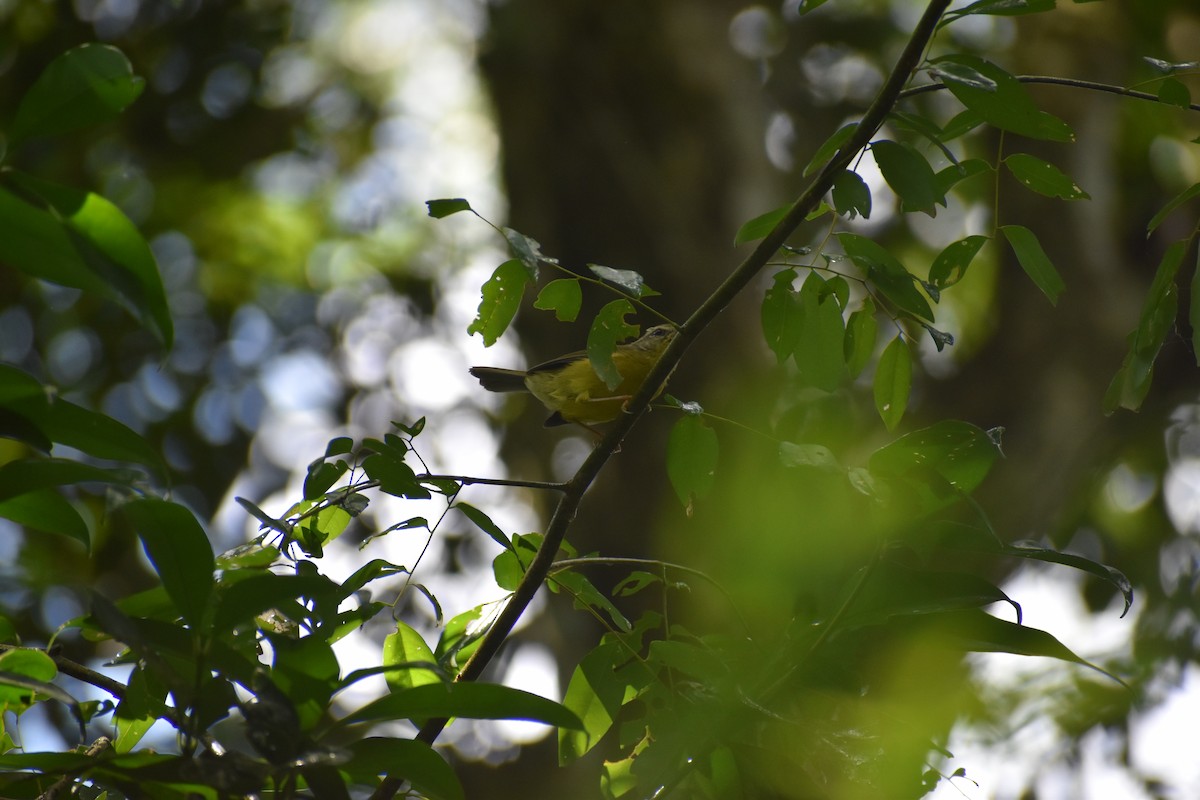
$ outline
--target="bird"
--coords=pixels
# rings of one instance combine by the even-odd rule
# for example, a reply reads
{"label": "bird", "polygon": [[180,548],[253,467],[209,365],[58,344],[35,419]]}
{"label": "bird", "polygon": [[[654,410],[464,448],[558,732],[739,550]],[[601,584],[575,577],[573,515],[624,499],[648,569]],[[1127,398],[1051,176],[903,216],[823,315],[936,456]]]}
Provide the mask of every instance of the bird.
{"label": "bird", "polygon": [[[576,351],[544,362],[523,371],[484,366],[471,367],[469,371],[485,390],[496,392],[528,391],[552,412],[545,422],[546,427],[575,423],[599,435],[593,424],[609,422],[616,418],[644,382],[650,371],[678,333],[674,325],[659,325],[650,328],[639,338],[631,342],[617,345],[612,356],[614,364],[622,379],[619,385],[611,389],[595,371],[585,351]],[[654,396],[660,394],[665,386],[665,380]]]}

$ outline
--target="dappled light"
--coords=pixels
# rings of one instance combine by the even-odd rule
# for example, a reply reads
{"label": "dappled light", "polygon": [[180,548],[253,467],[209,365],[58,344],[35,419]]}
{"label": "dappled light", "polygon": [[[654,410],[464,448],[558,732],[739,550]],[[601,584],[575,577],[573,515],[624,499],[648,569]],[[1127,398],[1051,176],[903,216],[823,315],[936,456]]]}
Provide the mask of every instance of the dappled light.
{"label": "dappled light", "polygon": [[1200,385],[1196,258],[1200,115],[1200,18],[1185,0],[1153,4],[814,0],[763,3],[393,0],[229,4],[83,0],[0,4],[0,513],[0,797],[322,798],[862,798],[1189,797],[1200,792],[1190,733],[1200,700]]}

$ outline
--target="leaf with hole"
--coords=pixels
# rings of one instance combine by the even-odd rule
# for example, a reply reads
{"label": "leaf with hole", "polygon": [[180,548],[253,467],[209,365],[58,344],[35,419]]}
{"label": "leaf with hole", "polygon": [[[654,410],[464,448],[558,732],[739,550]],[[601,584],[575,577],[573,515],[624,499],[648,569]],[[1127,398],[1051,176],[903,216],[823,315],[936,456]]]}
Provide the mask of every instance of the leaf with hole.
{"label": "leaf with hole", "polygon": [[476,317],[467,328],[468,334],[480,333],[486,347],[494,344],[509,326],[518,310],[527,284],[531,282],[528,271],[520,260],[512,259],[499,265],[490,278],[481,288],[481,298]]}

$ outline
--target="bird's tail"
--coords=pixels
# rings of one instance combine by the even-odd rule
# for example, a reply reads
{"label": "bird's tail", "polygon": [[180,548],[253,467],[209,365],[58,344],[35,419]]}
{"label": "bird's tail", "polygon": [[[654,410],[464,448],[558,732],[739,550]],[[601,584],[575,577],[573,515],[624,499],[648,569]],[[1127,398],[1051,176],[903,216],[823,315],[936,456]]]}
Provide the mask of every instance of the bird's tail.
{"label": "bird's tail", "polygon": [[522,371],[488,367],[473,367],[469,369],[471,375],[477,378],[484,389],[494,392],[503,392],[526,391],[525,381],[526,373]]}

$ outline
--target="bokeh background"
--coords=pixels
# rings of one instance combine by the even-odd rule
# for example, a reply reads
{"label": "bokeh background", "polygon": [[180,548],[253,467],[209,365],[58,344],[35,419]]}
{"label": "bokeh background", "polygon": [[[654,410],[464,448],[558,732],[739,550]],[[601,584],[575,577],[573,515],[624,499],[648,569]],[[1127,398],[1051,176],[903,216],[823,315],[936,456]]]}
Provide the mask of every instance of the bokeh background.
{"label": "bokeh background", "polygon": [[[175,475],[171,496],[198,511],[220,549],[257,535],[235,495],[279,514],[297,498],[304,468],[334,435],[380,436],[393,420],[430,419],[417,445],[434,472],[556,480],[570,474],[591,443],[574,430],[543,430],[540,408],[482,393],[466,373],[469,364],[523,365],[582,345],[586,331],[527,308],[504,341],[489,349],[466,333],[482,283],[505,255],[494,230],[465,214],[437,222],[425,216],[425,199],[462,196],[491,221],[524,231],[574,270],[592,262],[642,272],[665,313],[682,320],[741,258],[732,237],[742,222],[798,194],[803,167],[820,142],[866,107],[922,8],[912,0],[834,0],[802,17],[796,2],[520,0],[241,0],[0,0],[0,120],[53,56],[84,41],[113,42],[149,86],[121,120],[91,134],[35,143],[8,158],[23,170],[104,193],[142,227],[159,261],[177,324],[177,346],[167,354],[117,310],[0,268],[0,359],[30,369],[71,399],[113,415],[161,446]],[[941,355],[927,342],[906,429],[949,417],[1006,429],[1005,456],[979,497],[1005,539],[1036,539],[1120,567],[1134,582],[1137,604],[1124,620],[1110,588],[1060,570],[1030,569],[999,577],[1032,623],[1129,678],[1133,696],[1066,665],[991,655],[972,659],[979,700],[954,726],[947,746],[968,776],[941,785],[934,797],[1200,797],[1200,762],[1186,748],[1200,733],[1197,553],[1200,533],[1200,380],[1186,322],[1167,341],[1144,410],[1105,417],[1099,407],[1164,246],[1193,229],[1195,208],[1184,207],[1148,239],[1145,222],[1170,198],[1200,178],[1200,113],[1061,87],[1034,87],[1036,100],[1076,128],[1077,144],[1018,143],[1072,175],[1093,199],[1069,204],[1027,193],[1012,181],[965,186],[935,218],[898,214],[887,188],[862,165],[876,195],[873,215],[853,225],[919,264],[963,234],[989,231],[993,218],[1034,228],[1068,286],[1053,310],[1009,257],[989,247],[938,310],[957,343]],[[761,442],[724,428],[719,490],[687,519],[666,482],[663,455],[669,412],[651,413],[591,491],[571,536],[578,550],[676,560],[713,572],[764,628],[788,619],[811,560],[802,525],[769,527],[744,511]],[[1131,87],[1156,77],[1145,56],[1178,63],[1200,59],[1200,14],[1190,0],[1066,4],[1050,15],[967,19],[940,34],[945,45],[980,53],[1017,73],[1069,76]],[[757,313],[766,274],[691,349],[670,390],[721,415],[863,454],[887,439],[871,415],[869,391],[808,399],[789,420],[776,419],[786,379],[761,341]],[[152,581],[132,533],[109,524],[102,497],[79,497],[95,528],[93,554],[0,521],[0,601],[32,643],[83,611],[78,587],[93,586],[116,598]],[[451,517],[430,541],[397,531],[359,551],[363,537],[413,515],[436,518],[442,509],[380,498],[329,553],[325,567],[336,577],[373,556],[412,566],[450,614],[501,596],[490,577],[491,542]],[[557,771],[553,738],[534,725],[456,723],[446,734],[471,798],[593,796],[595,760]],[[560,598],[541,599],[490,676],[557,697],[576,659],[601,631]],[[539,530],[548,500],[529,492],[473,487],[462,495],[511,531]],[[62,747],[61,719],[32,717],[22,723],[30,748]],[[406,592],[396,611],[433,634],[434,612],[417,592]],[[344,671],[379,661],[369,635],[339,650]],[[910,101],[948,118],[955,104],[937,92]],[[703,616],[712,601],[697,589],[680,613]],[[995,155],[994,133],[964,143],[973,155]],[[80,661],[103,661],[84,641],[66,640]],[[816,243],[823,231],[804,230],[795,243]]]}

